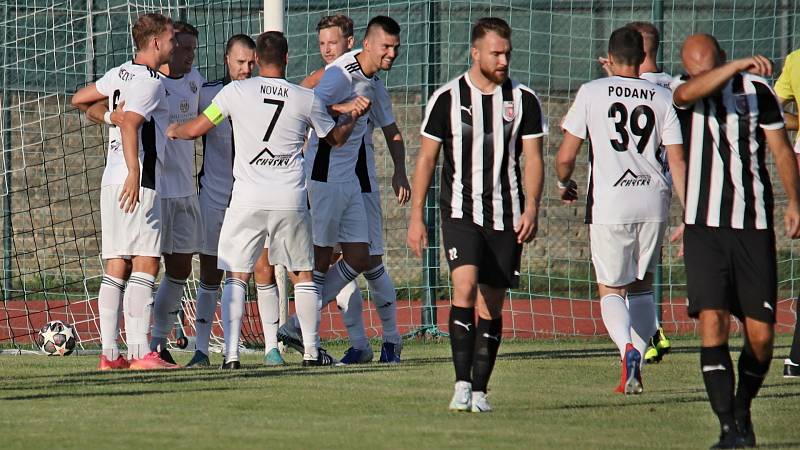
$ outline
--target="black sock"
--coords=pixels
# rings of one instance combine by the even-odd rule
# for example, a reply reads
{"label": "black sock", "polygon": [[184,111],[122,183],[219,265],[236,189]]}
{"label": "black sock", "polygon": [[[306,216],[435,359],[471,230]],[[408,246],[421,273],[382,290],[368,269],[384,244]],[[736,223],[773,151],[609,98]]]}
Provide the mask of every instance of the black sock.
{"label": "black sock", "polygon": [[735,377],[728,344],[714,347],[701,347],[700,356],[701,368],[705,386],[712,409],[718,417],[722,428],[734,429],[734,385]]}
{"label": "black sock", "polygon": [[770,366],[770,360],[762,362],[756,359],[755,356],[743,349],[738,362],[738,372],[739,380],[736,392],[735,403],[736,418],[745,419],[749,418],[751,402],[756,396],[765,378]]}
{"label": "black sock", "polygon": [[451,308],[449,320],[449,331],[452,354],[456,375],[456,381],[464,381],[471,382],[471,372],[473,361],[473,355],[475,343],[476,328],[474,322],[475,312],[474,308],[465,308],[454,306]]}
{"label": "black sock", "polygon": [[500,344],[502,331],[502,318],[491,320],[487,320],[479,318],[476,331],[474,360],[473,365],[473,376],[472,391],[486,392],[489,379],[491,375],[495,362]]}
{"label": "black sock", "polygon": [[796,364],[800,364],[800,297],[798,297],[796,305],[797,310],[796,313],[796,323],[795,328],[794,335],[789,356],[789,358],[792,362]]}

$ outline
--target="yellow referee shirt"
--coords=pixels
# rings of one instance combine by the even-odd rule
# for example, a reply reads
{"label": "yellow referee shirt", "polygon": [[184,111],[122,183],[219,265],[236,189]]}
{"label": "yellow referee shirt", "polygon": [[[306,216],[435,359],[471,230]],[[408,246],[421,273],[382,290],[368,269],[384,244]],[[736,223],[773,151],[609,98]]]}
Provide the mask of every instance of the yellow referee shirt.
{"label": "yellow referee shirt", "polygon": [[[775,84],[774,88],[777,95],[782,101],[786,100],[798,102],[798,110],[800,110],[800,50],[797,50],[787,55],[782,72]],[[798,138],[795,144],[795,152],[800,151],[800,133],[798,133]]]}

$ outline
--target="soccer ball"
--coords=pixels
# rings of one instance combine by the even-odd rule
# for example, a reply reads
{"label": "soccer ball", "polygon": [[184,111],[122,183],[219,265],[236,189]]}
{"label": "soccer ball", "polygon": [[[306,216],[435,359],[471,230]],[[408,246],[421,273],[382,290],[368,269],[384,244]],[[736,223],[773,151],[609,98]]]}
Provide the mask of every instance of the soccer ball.
{"label": "soccer ball", "polygon": [[76,346],[75,330],[72,325],[66,324],[59,320],[47,322],[40,330],[37,335],[36,342],[42,352],[50,356],[54,355],[63,356],[71,354],[74,350]]}

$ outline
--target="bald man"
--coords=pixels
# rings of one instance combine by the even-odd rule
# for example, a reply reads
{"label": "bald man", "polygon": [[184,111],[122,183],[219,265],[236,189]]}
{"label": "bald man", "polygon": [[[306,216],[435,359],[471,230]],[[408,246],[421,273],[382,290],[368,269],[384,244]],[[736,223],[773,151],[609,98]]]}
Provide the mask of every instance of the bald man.
{"label": "bald man", "polygon": [[[765,160],[767,147],[771,151],[788,200],[784,220],[786,235],[793,240],[800,236],[800,194],[797,169],[778,99],[762,76],[772,75],[772,63],[761,55],[725,62],[725,54],[712,36],[700,34],[688,37],[682,48],[682,58],[687,74],[675,82],[673,99],[688,147],[684,226],[672,237],[677,241],[682,233],[687,279],[689,316],[699,319],[701,342],[700,354],[702,373],[709,400],[721,426],[720,440],[710,448],[739,448],[756,446],[749,408],[767,373],[772,358],[777,287],[776,255],[773,216],[774,199]],[[734,396],[734,371],[728,345],[731,313],[742,321],[745,340],[738,362],[739,382]]]}

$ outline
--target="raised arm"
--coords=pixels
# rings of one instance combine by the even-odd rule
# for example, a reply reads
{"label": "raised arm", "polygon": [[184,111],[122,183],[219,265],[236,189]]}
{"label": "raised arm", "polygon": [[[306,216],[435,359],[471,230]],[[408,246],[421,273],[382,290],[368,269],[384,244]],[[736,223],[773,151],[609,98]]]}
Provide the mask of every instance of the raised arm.
{"label": "raised arm", "polygon": [[765,56],[755,55],[751,57],[734,60],[702,74],[693,77],[676,88],[673,94],[673,102],[681,108],[692,104],[705,97],[710,95],[718,90],[737,73],[745,71],[762,76],[772,76],[772,63]]}
{"label": "raised arm", "polygon": [[95,83],[91,83],[78,90],[71,98],[71,104],[75,107],[84,112],[86,112],[92,105],[101,100],[109,98],[98,91]]}

